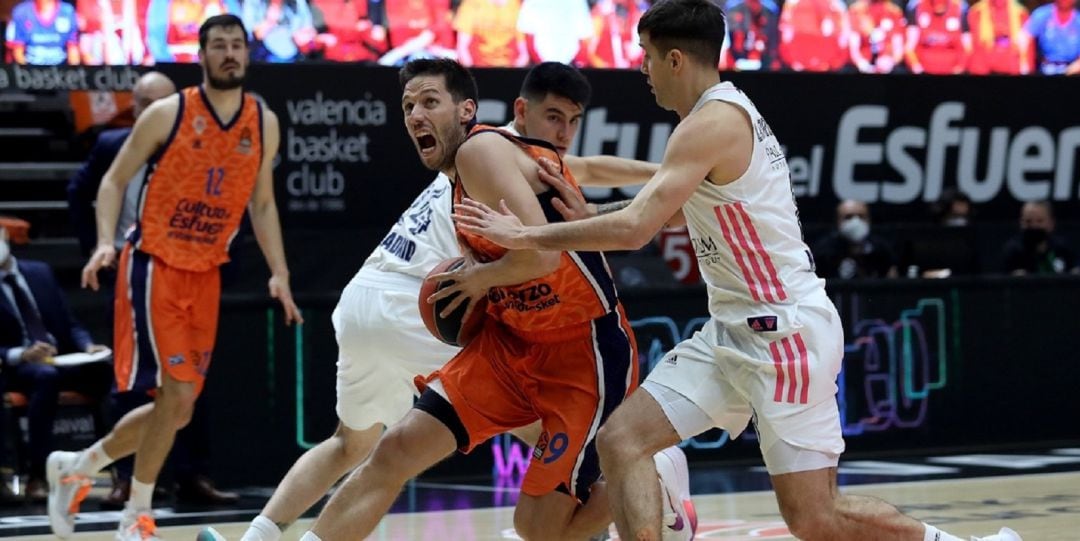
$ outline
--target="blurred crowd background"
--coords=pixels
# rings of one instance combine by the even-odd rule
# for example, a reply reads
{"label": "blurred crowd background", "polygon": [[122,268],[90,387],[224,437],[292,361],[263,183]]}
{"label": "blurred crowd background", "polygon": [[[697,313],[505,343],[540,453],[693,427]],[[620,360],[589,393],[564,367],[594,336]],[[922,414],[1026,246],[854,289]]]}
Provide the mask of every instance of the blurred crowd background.
{"label": "blurred crowd background", "polygon": [[[409,59],[424,56],[453,57],[472,67],[517,67],[553,60],[582,67],[636,69],[642,60],[635,24],[652,2],[641,0],[0,0],[0,24],[4,25],[3,58],[9,63],[103,65],[196,61],[199,22],[222,11],[240,14],[249,29],[257,61],[280,62],[318,60],[399,65]],[[1073,0],[898,0],[718,0],[728,15],[728,40],[719,68],[733,70],[856,71],[866,73],[1080,74],[1080,20]]]}

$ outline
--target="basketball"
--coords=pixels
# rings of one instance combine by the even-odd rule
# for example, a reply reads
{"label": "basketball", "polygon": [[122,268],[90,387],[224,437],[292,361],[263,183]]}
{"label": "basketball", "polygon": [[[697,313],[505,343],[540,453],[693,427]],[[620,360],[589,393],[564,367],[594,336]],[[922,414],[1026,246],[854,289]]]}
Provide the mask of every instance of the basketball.
{"label": "basketball", "polygon": [[464,262],[464,257],[456,257],[442,262],[430,271],[423,281],[418,299],[418,305],[423,320],[429,332],[438,339],[446,344],[463,347],[478,333],[482,326],[487,302],[486,297],[474,307],[465,302],[444,319],[438,314],[455,299],[457,295],[442,299],[433,304],[427,302],[427,298],[444,287],[451,285],[452,281],[437,283],[430,279],[431,276],[459,268]]}

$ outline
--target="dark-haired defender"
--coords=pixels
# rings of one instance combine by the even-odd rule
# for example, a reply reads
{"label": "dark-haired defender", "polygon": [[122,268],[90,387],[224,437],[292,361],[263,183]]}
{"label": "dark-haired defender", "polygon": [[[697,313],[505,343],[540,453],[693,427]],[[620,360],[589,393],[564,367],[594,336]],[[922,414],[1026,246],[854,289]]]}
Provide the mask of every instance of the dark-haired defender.
{"label": "dark-haired defender", "polygon": [[[509,249],[560,250],[626,250],[640,248],[680,209],[686,218],[708,292],[711,320],[691,338],[680,343],[653,370],[642,385],[601,428],[597,446],[621,540],[660,540],[663,508],[652,453],[717,426],[736,436],[753,420],[782,515],[794,536],[805,540],[960,541],[955,537],[901,514],[895,507],[875,498],[840,494],[835,471],[844,445],[835,396],[844,343],[839,317],[814,270],[807,245],[803,242],[783,148],[751,100],[729,82],[721,82],[716,67],[724,34],[723,13],[709,0],[669,0],[654,5],[641,19],[638,27],[645,53],[643,70],[660,106],[677,112],[682,120],[671,135],[660,170],[624,210],[575,222],[537,226],[524,225],[506,210],[474,201],[459,206],[458,230],[481,235]],[[1005,527],[987,540],[1019,540],[1016,534]]]}
{"label": "dark-haired defender", "polygon": [[98,246],[83,270],[82,285],[98,289],[97,271],[117,260],[113,236],[126,185],[146,163],[136,220],[118,261],[114,338],[116,383],[119,391],[154,391],[154,402],[131,411],[101,440],[79,453],[53,452],[46,461],[50,488],[48,510],[53,532],[64,539],[73,533],[75,513],[90,487],[90,477],[116,459],[136,453],[130,496],[115,537],[118,541],[157,539],[150,506],[154,484],[179,428],[187,425],[210,363],[216,335],[220,293],[219,266],[228,260],[227,249],[247,208],[258,241],[272,274],[268,284],[270,295],[282,303],[287,324],[302,319],[292,299],[273,188],[272,164],[279,142],[277,117],[241,88],[248,64],[247,34],[240,19],[230,14],[208,18],[201,27],[199,56],[204,83],[155,102],[141,116],[102,181],[97,198]]}

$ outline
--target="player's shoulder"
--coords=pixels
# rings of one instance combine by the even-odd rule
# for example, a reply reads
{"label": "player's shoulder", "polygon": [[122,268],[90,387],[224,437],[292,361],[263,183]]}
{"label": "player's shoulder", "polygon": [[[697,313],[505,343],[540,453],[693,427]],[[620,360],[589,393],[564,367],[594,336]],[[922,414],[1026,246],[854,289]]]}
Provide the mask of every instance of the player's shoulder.
{"label": "player's shoulder", "polygon": [[693,149],[703,144],[711,145],[732,143],[742,137],[752,137],[751,121],[748,110],[734,103],[722,100],[710,100],[681,121],[672,134],[672,140]]}
{"label": "player's shoulder", "polygon": [[180,111],[181,103],[181,96],[178,92],[157,100],[150,104],[143,112],[139,119],[140,122],[148,122],[143,120],[144,116],[156,122],[163,120],[164,118],[177,115]]}
{"label": "player's shoulder", "polygon": [[749,113],[745,107],[736,103],[722,99],[713,99],[703,105],[696,111],[686,117],[680,125],[686,124],[686,131],[697,132],[701,130],[715,131],[729,128],[728,122],[735,119],[748,117]]}
{"label": "player's shoulder", "polygon": [[462,143],[457,152],[456,159],[474,160],[482,157],[491,158],[497,158],[507,152],[507,149],[515,147],[509,138],[509,134],[501,131],[496,128],[479,131],[472,134]]}
{"label": "player's shoulder", "polygon": [[261,113],[264,124],[271,127],[276,127],[279,123],[279,119],[276,113],[270,108],[265,105],[265,103],[260,101],[261,102],[257,102],[261,110]]}

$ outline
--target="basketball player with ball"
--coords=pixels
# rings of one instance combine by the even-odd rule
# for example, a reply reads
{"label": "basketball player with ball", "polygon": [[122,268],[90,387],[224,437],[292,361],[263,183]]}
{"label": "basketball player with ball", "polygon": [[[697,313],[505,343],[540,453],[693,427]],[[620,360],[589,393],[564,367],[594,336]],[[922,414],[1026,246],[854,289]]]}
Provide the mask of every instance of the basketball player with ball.
{"label": "basketball player with ball", "polygon": [[[432,277],[435,281],[453,281],[428,299],[433,302],[452,299],[437,317],[446,317],[460,306],[488,300],[480,330],[450,362],[418,383],[424,390],[415,406],[382,436],[366,462],[341,486],[328,503],[304,541],[364,538],[375,529],[406,481],[457,450],[466,452],[495,435],[540,420],[543,429],[523,483],[514,521],[516,531],[523,539],[586,539],[606,529],[611,520],[592,439],[608,414],[637,386],[637,361],[634,343],[603,256],[596,252],[505,251],[474,236],[458,235],[469,254],[461,268]],[[476,198],[495,204],[502,200],[528,223],[542,224],[563,219],[553,204],[554,192],[538,175],[540,157],[562,164],[557,147],[540,141],[520,138],[504,130],[475,124],[477,93],[471,74],[454,61],[441,59],[412,61],[401,70],[406,127],[425,166],[454,178],[453,199]],[[691,524],[681,520],[680,534],[690,534]],[[573,176],[563,163],[561,175],[573,184]]]}
{"label": "basketball player with ball", "polygon": [[[259,516],[253,520],[241,541],[278,541],[286,528],[317,502],[336,481],[366,458],[386,427],[394,425],[411,408],[416,390],[412,378],[438,369],[456,354],[458,349],[437,340],[425,330],[416,308],[422,280],[438,264],[460,256],[451,218],[451,180],[441,172],[405,211],[344,290],[332,317],[339,346],[337,393],[337,412],[340,422],[335,434],[304,454],[288,472]],[[505,129],[548,142],[562,154],[574,138],[591,89],[582,75],[574,68],[558,63],[543,63],[531,69],[514,104],[514,121]],[[607,186],[642,183],[655,171],[656,165],[604,156],[584,158],[562,156],[582,183]],[[568,219],[614,208],[586,209],[579,192],[565,184],[555,185],[562,198],[551,201]],[[539,422],[513,432],[531,445],[539,439]],[[222,539],[209,527],[199,537],[203,539]],[[676,453],[670,451],[657,459],[680,460]]]}

